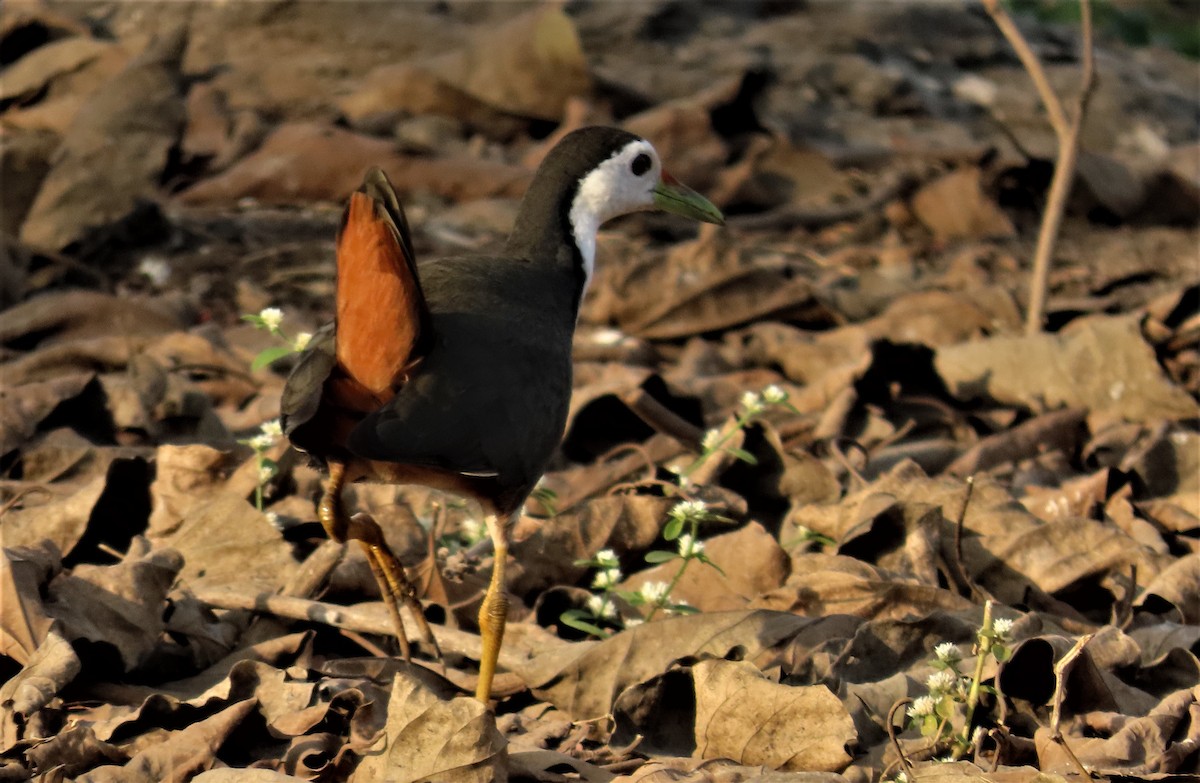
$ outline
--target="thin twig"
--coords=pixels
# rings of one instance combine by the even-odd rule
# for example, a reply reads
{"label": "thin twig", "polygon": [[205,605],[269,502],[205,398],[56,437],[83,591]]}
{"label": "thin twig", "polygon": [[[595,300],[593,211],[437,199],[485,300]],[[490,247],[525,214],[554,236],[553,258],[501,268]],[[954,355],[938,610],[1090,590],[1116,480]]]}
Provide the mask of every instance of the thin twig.
{"label": "thin twig", "polygon": [[1089,780],[1091,776],[1067,743],[1061,731],[1061,720],[1062,706],[1065,699],[1067,678],[1075,663],[1089,642],[1097,635],[1092,633],[1080,637],[1069,651],[1055,664],[1054,669],[1056,684],[1054,693],[1050,727],[1052,740],[1062,748],[1082,776]]}
{"label": "thin twig", "polygon": [[970,595],[975,595],[976,591],[973,583],[967,572],[964,563],[962,544],[966,513],[974,491],[974,475],[967,477],[965,481],[967,486],[962,506],[956,522],[954,542],[954,563],[961,586],[965,587]]}
{"label": "thin twig", "polygon": [[909,777],[910,781],[914,779],[913,766],[902,749],[896,736],[894,723],[897,710],[914,701],[910,698],[905,698],[899,700],[892,705],[887,716],[886,725],[889,738],[893,745]]}
{"label": "thin twig", "polygon": [[1074,180],[1079,151],[1080,132],[1095,83],[1092,19],[1090,0],[1080,0],[1081,18],[1082,66],[1081,85],[1073,116],[1068,118],[1060,100],[1053,90],[1042,65],[1008,13],[997,0],[983,0],[984,7],[1010,44],[1033,82],[1057,139],[1058,157],[1043,213],[1035,250],[1025,333],[1032,335],[1041,332],[1043,324],[1050,263],[1064,215],[1067,200]]}

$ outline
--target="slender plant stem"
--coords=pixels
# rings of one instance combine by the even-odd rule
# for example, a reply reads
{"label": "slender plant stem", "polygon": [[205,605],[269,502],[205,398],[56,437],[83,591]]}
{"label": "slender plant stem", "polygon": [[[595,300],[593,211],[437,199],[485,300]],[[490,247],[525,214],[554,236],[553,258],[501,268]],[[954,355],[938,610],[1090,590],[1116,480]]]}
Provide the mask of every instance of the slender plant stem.
{"label": "slender plant stem", "polygon": [[989,653],[991,640],[993,636],[993,623],[992,616],[993,604],[990,599],[985,601],[983,619],[977,639],[977,646],[976,663],[967,697],[964,731],[964,745],[969,747],[971,727],[974,713],[978,703],[986,658]]}

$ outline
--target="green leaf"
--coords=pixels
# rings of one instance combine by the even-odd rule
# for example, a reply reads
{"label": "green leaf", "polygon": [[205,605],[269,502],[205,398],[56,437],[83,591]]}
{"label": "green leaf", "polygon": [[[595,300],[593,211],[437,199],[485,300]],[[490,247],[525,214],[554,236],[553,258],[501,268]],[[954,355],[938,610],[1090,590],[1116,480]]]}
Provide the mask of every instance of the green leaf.
{"label": "green leaf", "polygon": [[668,541],[676,540],[682,532],[684,521],[681,517],[676,516],[672,516],[664,527],[663,532],[663,538]]}
{"label": "green leaf", "polygon": [[991,653],[996,660],[1001,663],[1005,662],[1011,658],[1011,652],[1008,647],[1002,644],[994,644],[991,649]]}
{"label": "green leaf", "polygon": [[585,619],[593,616],[584,610],[578,609],[572,609],[564,612],[560,615],[560,620],[566,625],[575,629],[602,639],[608,638],[609,633]]}
{"label": "green leaf", "polygon": [[740,460],[752,465],[758,465],[758,460],[749,452],[741,448],[730,446],[725,447],[725,451]]}
{"label": "green leaf", "polygon": [[655,550],[646,554],[644,558],[646,562],[653,564],[663,563],[678,558],[678,553],[660,550]]}
{"label": "green leaf", "polygon": [[291,347],[283,346],[276,346],[264,350],[257,355],[253,361],[251,367],[252,370],[258,370],[271,364],[279,359],[294,352]]}
{"label": "green leaf", "polygon": [[671,612],[682,615],[690,615],[697,614],[701,611],[693,606],[685,604],[669,604],[665,607],[671,611]]}

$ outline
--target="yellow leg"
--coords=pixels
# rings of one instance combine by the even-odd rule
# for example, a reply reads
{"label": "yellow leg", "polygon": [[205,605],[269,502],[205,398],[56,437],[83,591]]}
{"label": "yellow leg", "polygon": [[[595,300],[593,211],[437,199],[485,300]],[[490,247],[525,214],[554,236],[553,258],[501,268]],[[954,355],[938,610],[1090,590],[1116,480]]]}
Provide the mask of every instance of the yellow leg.
{"label": "yellow leg", "polygon": [[377,522],[369,515],[360,513],[348,518],[343,507],[341,494],[345,481],[345,467],[340,463],[329,461],[330,481],[318,507],[318,517],[329,536],[337,541],[357,540],[364,549],[369,564],[379,586],[405,660],[411,662],[411,646],[399,613],[399,601],[408,607],[419,627],[425,641],[430,644],[440,659],[441,653],[424,616],[414,588],[408,580],[402,565],[391,551]]}
{"label": "yellow leg", "polygon": [[508,553],[510,519],[501,519],[495,515],[487,515],[486,522],[495,550],[492,576],[479,615],[479,621],[482,644],[479,678],[475,697],[485,704],[489,703],[492,683],[505,629],[509,603],[505,588],[505,569]]}

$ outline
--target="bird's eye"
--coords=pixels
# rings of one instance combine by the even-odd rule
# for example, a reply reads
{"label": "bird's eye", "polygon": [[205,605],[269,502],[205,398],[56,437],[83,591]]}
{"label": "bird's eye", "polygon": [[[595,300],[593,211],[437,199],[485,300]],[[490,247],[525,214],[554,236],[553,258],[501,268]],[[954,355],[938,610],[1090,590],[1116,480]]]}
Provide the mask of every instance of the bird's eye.
{"label": "bird's eye", "polygon": [[631,171],[636,176],[641,176],[650,169],[652,164],[650,156],[644,153],[640,153],[634,158],[631,164]]}

